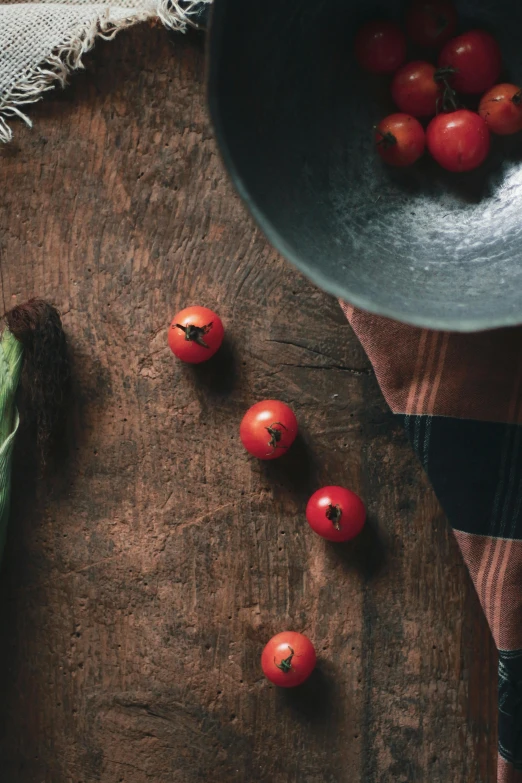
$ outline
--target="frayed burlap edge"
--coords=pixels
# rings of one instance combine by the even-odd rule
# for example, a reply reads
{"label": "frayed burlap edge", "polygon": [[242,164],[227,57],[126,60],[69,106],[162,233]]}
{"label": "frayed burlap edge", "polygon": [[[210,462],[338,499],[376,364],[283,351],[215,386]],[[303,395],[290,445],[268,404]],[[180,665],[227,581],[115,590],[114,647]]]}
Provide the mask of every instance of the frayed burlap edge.
{"label": "frayed burlap edge", "polygon": [[94,45],[98,37],[110,41],[118,32],[135,24],[156,18],[160,19],[166,27],[175,30],[185,32],[188,26],[195,26],[194,17],[197,6],[201,7],[201,2],[211,3],[211,0],[159,0],[157,5],[150,8],[137,10],[129,9],[128,16],[116,19],[111,18],[111,9],[80,25],[66,35],[60,44],[38,65],[30,68],[18,75],[8,89],[0,97],[0,142],[9,142],[12,138],[12,131],[8,124],[9,120],[18,117],[32,128],[32,122],[20,107],[40,101],[44,93],[59,84],[64,87],[71,71],[83,68],[82,58]]}

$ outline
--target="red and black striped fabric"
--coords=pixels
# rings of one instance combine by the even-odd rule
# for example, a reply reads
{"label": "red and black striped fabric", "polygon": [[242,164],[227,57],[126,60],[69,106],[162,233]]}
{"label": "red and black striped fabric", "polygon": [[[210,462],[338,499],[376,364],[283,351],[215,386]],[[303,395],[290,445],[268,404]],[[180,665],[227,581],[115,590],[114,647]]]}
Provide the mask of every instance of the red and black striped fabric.
{"label": "red and black striped fabric", "polygon": [[522,328],[467,335],[418,329],[373,316],[343,305],[346,315],[371,360],[384,395],[393,412],[402,417],[409,438],[453,527],[459,545],[471,575],[499,651],[499,750],[498,783],[522,783]]}

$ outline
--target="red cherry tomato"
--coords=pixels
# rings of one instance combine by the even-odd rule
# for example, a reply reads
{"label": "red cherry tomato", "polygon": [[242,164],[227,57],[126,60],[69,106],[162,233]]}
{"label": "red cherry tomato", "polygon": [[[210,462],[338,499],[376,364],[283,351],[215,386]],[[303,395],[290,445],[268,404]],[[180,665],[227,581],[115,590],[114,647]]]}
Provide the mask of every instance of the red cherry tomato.
{"label": "red cherry tomato", "polygon": [[271,460],[283,456],[288,450],[296,438],[298,431],[298,425],[296,417],[290,407],[280,401],[268,400],[256,404],[249,409],[243,418],[240,427],[240,438],[246,450],[251,454],[261,460]]}
{"label": "red cherry tomato", "polygon": [[432,120],[427,130],[427,145],[430,152],[437,162],[446,169],[453,172],[463,172],[473,170],[482,164],[488,155],[490,147],[490,133],[484,120],[476,113],[464,109],[439,115]]}
{"label": "red cherry tomato", "polygon": [[294,632],[283,632],[273,637],[267,644],[262,652],[261,661],[262,670],[266,677],[274,684],[281,687],[294,687],[299,685],[309,678],[316,665],[316,654],[313,645],[305,635]]}
{"label": "red cherry tomato", "polygon": [[414,117],[429,117],[435,115],[442,97],[442,85],[435,80],[436,72],[436,67],[427,62],[415,61],[401,67],[395,75],[392,84],[392,97],[400,111]]}
{"label": "red cherry tomato", "polygon": [[185,362],[195,364],[201,363],[211,358],[218,350],[223,342],[224,332],[223,325],[218,315],[210,309],[203,307],[193,306],[180,311],[174,318],[169,329],[168,340],[172,352],[180,359]]}
{"label": "red cherry tomato", "polygon": [[355,42],[355,53],[357,61],[362,68],[373,73],[392,73],[406,60],[406,38],[399,25],[388,21],[374,21],[366,24],[359,30]]}
{"label": "red cherry tomato", "polygon": [[485,121],[491,131],[499,135],[509,135],[522,131],[522,89],[516,85],[508,84],[501,84],[493,87],[483,96],[479,108],[479,114]]}
{"label": "red cherry tomato", "polygon": [[363,502],[353,491],[337,486],[330,486],[319,490],[313,494],[307,504],[306,515],[309,524],[316,533],[327,540],[335,542],[345,542],[357,537],[365,525],[366,511]]}
{"label": "red cherry tomato", "polygon": [[426,48],[437,49],[443,46],[448,40],[454,36],[457,29],[458,21],[457,12],[452,2],[448,0],[416,0],[412,5],[407,15],[406,22],[407,32],[413,43]]}
{"label": "red cherry tomato", "polygon": [[479,30],[473,30],[453,39],[446,44],[440,54],[439,61],[439,68],[454,70],[448,81],[456,91],[466,94],[480,94],[491,88],[497,81],[502,70],[502,55],[499,45],[489,33]]}
{"label": "red cherry tomato", "polygon": [[375,138],[377,149],[381,157],[387,164],[397,167],[405,167],[414,164],[422,155],[425,149],[425,132],[418,120],[407,114],[398,113],[389,116],[380,122],[376,129]]}

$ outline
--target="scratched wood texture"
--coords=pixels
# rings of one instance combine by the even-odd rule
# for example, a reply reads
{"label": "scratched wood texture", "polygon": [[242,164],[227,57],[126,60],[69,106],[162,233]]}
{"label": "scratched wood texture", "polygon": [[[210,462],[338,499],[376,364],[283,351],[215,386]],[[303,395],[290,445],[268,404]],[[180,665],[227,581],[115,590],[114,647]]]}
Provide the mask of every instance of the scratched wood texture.
{"label": "scratched wood texture", "polygon": [[[3,783],[242,783],[247,780],[268,783],[495,783],[496,658],[486,625],[446,521],[401,431],[386,408],[368,362],[334,300],[317,290],[276,255],[250,220],[223,171],[205,109],[203,40],[142,27],[98,47],[70,89],[31,109],[34,131],[17,125],[15,142],[0,150],[0,241],[2,298],[5,307],[36,294],[53,300],[62,311],[74,359],[75,395],[68,452],[58,476],[37,478],[23,449],[18,455],[9,543],[0,584],[0,777]],[[287,459],[265,466],[247,458],[238,441],[238,421],[248,405],[268,395],[291,403],[302,425],[302,436]],[[370,524],[358,543],[343,548],[327,545],[307,530],[303,512],[308,495],[324,482],[350,485],[368,501]],[[223,352],[207,366],[194,370],[175,362],[167,347],[167,326],[175,311],[192,301],[219,309],[229,333]],[[258,659],[268,637],[286,628],[306,631],[316,644],[320,666],[309,684],[294,692],[278,692],[262,678]]]}

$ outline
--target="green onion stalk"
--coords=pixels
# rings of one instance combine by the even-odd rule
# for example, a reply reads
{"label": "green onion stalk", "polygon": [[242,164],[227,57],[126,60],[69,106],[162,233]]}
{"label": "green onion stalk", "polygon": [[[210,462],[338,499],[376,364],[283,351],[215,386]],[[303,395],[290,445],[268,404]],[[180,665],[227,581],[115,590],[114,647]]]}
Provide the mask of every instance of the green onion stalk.
{"label": "green onion stalk", "polygon": [[14,447],[22,416],[23,422],[35,444],[42,465],[46,465],[63,429],[70,376],[67,345],[59,314],[54,307],[41,300],[34,299],[16,307],[4,315],[4,327],[0,340],[0,561],[5,545],[10,509],[11,483]]}

